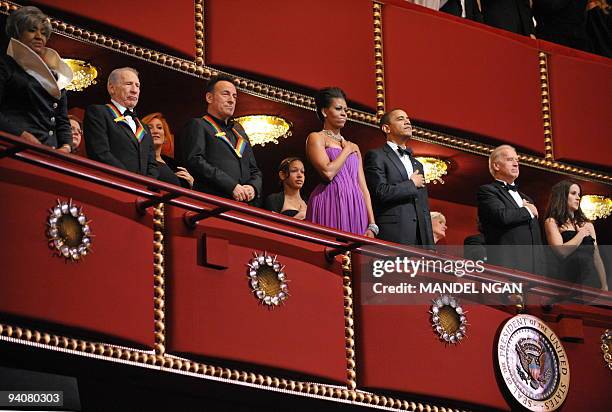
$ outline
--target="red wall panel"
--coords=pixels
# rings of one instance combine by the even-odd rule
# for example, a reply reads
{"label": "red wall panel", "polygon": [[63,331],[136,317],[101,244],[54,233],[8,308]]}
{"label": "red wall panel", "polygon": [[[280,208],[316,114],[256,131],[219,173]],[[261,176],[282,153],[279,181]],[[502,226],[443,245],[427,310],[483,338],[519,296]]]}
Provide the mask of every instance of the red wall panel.
{"label": "red wall panel", "polygon": [[[187,56],[195,57],[195,17],[194,2],[189,0],[175,1],[171,2],[164,0],[132,0],[114,3],[99,1],[65,0],[37,0],[31,2],[39,5],[43,10],[54,17],[51,13],[45,10],[45,6],[52,7],[96,21],[145,38],[178,51]],[[103,34],[116,35],[112,33]],[[122,38],[120,40],[131,40]]]}
{"label": "red wall panel", "polygon": [[477,228],[477,207],[436,199],[430,197],[430,211],[440,211],[445,217],[447,225],[446,238],[440,241],[440,245],[463,245],[465,237],[478,233]]}
{"label": "red wall panel", "polygon": [[544,148],[538,58],[535,42],[524,42],[472,25],[458,24],[454,19],[388,4],[383,7],[383,25],[387,108],[402,107],[415,119],[442,126],[471,132],[507,142],[536,153],[543,153]]}
{"label": "red wall panel", "polygon": [[344,89],[349,99],[373,109],[376,103],[372,2],[368,0],[316,0],[304,2],[289,2],[281,0],[268,0],[261,2],[245,0],[209,0],[205,2],[206,12],[206,61],[208,65],[244,71],[316,89],[336,85]]}
{"label": "red wall panel", "polygon": [[[323,247],[216,219],[201,221],[198,228],[192,231],[185,227],[180,210],[173,209],[166,220],[167,234],[166,255],[167,313],[167,349],[169,353],[178,353],[251,363],[329,379],[341,384],[346,381],[346,367],[344,331],[343,287],[340,264],[329,265],[324,259]],[[278,254],[278,259],[286,268],[290,296],[284,305],[276,308],[269,308],[259,302],[250,288],[245,265],[253,256],[254,251]],[[226,240],[229,268],[219,269],[201,265],[203,249],[201,238],[204,234]],[[217,242],[219,248],[225,242]]]}
{"label": "red wall panel", "polygon": [[[135,212],[134,196],[107,189],[5,157],[0,166],[0,227],[2,231],[0,238],[0,313],[82,329],[90,334],[105,335],[99,340],[109,342],[106,336],[149,348],[154,346],[153,293],[153,230],[150,216],[141,217]],[[84,213],[91,222],[93,252],[80,263],[66,263],[64,259],[53,255],[47,241],[46,224],[50,209],[56,205],[58,198],[65,202],[70,198],[83,209]]]}
{"label": "red wall panel", "polygon": [[585,163],[612,168],[612,158],[609,151],[612,126],[612,117],[610,113],[612,106],[612,61],[608,59],[589,59],[573,57],[559,48],[548,46],[550,53],[548,60],[552,116],[553,146],[555,160]]}
{"label": "red wall panel", "polygon": [[[580,342],[563,342],[567,355],[570,367],[570,389],[562,410],[570,411],[599,411],[612,410],[612,396],[610,396],[610,370],[606,367],[601,348],[601,336],[609,326],[609,321],[606,327],[584,326],[584,340]],[[554,324],[550,326],[555,328]]]}
{"label": "red wall panel", "polygon": [[360,299],[360,289],[366,286],[372,275],[364,272],[367,260],[361,255],[353,253],[354,284],[356,291],[356,319],[358,386],[362,388],[396,391],[481,405],[485,407],[510,410],[496,382],[493,356],[497,329],[511,316],[506,312],[483,305],[463,305],[468,314],[467,337],[459,345],[448,345],[441,341],[431,326],[429,305],[363,304]]}

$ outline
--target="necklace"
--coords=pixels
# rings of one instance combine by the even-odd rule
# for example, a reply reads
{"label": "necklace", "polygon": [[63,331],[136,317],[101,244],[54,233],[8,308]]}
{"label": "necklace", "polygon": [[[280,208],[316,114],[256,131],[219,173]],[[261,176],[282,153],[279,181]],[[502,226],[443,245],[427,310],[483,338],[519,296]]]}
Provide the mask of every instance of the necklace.
{"label": "necklace", "polygon": [[336,134],[332,132],[333,131],[327,129],[323,129],[322,132],[329,137],[337,142],[342,142],[343,138],[341,134],[340,133]]}

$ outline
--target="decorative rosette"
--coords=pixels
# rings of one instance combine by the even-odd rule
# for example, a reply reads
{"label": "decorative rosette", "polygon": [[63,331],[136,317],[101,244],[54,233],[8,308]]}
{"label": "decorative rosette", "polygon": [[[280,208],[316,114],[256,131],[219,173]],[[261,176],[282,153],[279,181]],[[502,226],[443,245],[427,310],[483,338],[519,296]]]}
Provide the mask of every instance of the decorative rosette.
{"label": "decorative rosette", "polygon": [[432,326],[435,331],[439,336],[440,340],[453,344],[459,343],[462,339],[466,337],[467,319],[465,315],[466,313],[460,305],[456,298],[446,295],[442,295],[434,300],[430,310]]}
{"label": "decorative rosette", "polygon": [[284,272],[285,266],[281,265],[277,260],[277,256],[272,257],[265,252],[261,255],[254,251],[254,258],[249,261],[247,272],[249,284],[257,298],[264,304],[270,307],[278,306],[286,300],[289,296],[286,276]]}
{"label": "decorative rosette", "polygon": [[92,236],[90,228],[90,222],[82,212],[82,208],[73,204],[71,199],[67,202],[61,202],[58,198],[56,207],[51,209],[47,222],[47,233],[49,241],[49,247],[55,251],[58,256],[62,256],[67,260],[77,262],[85,256],[91,251],[92,243]]}

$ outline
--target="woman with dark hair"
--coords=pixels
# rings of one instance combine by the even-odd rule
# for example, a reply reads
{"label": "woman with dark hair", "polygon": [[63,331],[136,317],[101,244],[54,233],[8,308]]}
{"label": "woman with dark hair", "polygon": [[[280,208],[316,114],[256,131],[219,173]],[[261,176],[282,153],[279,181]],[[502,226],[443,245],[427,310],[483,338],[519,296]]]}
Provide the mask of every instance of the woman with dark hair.
{"label": "woman with dark hair", "polygon": [[35,7],[29,6],[19,8],[11,13],[6,22],[6,34],[10,39],[6,54],[0,57],[0,130],[19,136],[31,143],[43,144],[68,153],[71,152],[72,134],[67,112],[66,86],[72,81],[73,74],[71,70],[55,51],[45,46],[51,35],[51,26],[48,17]]}
{"label": "woman with dark hair", "polygon": [[178,185],[189,189],[193,187],[194,179],[185,168],[177,165],[173,158],[162,154],[163,149],[168,141],[173,142],[173,137],[168,124],[162,113],[156,112],[143,117],[142,122],[148,126],[152,135],[157,165],[158,165],[159,175],[158,179],[167,183]]}
{"label": "woman with dark hair", "polygon": [[365,180],[359,146],[345,139],[340,133],[347,120],[347,106],[345,93],[340,88],[326,88],[319,91],[315,98],[318,118],[323,122],[323,130],[310,133],[306,142],[306,152],[311,163],[324,181],[315,188],[309,199],[306,219],[315,223],[360,235],[373,237],[379,232],[374,220],[370,196]]}
{"label": "woman with dark hair", "polygon": [[607,57],[612,58],[612,8],[607,0],[590,0],[587,4],[586,30],[594,53]]}
{"label": "woman with dark hair", "polygon": [[307,207],[306,203],[302,198],[300,192],[305,180],[305,174],[304,165],[300,158],[296,157],[290,157],[284,159],[280,164],[278,173],[283,189],[281,192],[271,194],[266,199],[264,205],[265,209],[286,215],[301,220],[305,220]]}
{"label": "woman with dark hair", "polygon": [[580,207],[581,188],[577,183],[570,180],[563,180],[552,187],[549,204],[544,225],[547,240],[557,255],[563,259],[562,270],[563,280],[570,280],[588,286],[608,290],[605,269],[597,246],[594,226],[586,217]]}

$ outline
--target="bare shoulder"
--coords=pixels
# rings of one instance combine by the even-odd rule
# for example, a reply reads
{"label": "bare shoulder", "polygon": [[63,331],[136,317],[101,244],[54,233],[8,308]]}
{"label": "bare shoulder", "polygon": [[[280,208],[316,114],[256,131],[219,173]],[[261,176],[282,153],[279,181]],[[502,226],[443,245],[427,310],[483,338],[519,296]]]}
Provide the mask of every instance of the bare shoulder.
{"label": "bare shoulder", "polygon": [[307,144],[324,145],[325,139],[323,133],[319,132],[312,132],[308,135],[306,140]]}
{"label": "bare shoulder", "polygon": [[544,222],[545,227],[559,229],[557,223],[553,217],[549,217],[545,219]]}

